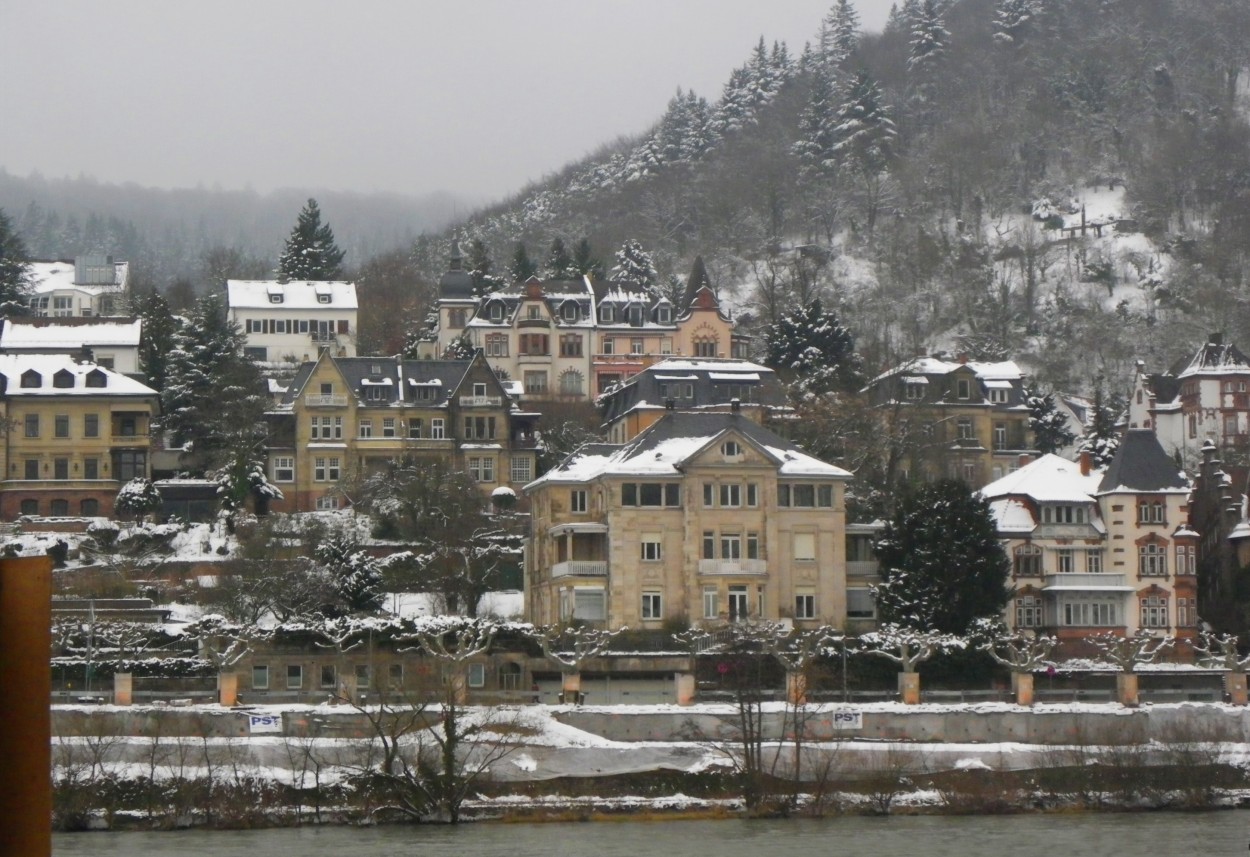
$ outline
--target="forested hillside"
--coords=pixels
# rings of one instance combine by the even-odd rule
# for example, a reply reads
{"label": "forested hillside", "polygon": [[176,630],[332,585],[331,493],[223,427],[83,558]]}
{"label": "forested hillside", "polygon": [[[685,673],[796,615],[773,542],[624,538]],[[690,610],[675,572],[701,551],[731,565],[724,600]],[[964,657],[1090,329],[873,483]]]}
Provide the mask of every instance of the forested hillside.
{"label": "forested hillside", "polygon": [[712,97],[678,90],[657,125],[636,139],[618,142],[466,223],[459,233],[483,242],[498,271],[520,241],[539,259],[555,237],[567,243],[587,236],[603,258],[631,238],[650,251],[662,275],[683,276],[698,253],[724,298],[762,321],[815,296],[838,310],[855,335],[869,371],[919,351],[945,349],[1015,356],[1044,383],[1072,390],[1089,389],[1098,375],[1119,390],[1135,357],[1160,368],[1216,329],[1250,345],[1247,275],[1250,267],[1250,17],[1244,0],[909,0],[897,7],[883,34],[860,34],[852,1],[840,0],[801,49],[762,41]]}

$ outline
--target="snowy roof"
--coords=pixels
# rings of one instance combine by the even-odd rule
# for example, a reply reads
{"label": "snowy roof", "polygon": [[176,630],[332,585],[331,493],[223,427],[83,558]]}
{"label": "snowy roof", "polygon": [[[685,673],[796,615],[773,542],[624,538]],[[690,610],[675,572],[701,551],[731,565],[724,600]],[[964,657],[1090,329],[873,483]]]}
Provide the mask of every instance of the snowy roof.
{"label": "snowy roof", "polygon": [[[59,396],[76,395],[80,396],[121,395],[158,396],[156,391],[125,375],[99,366],[93,363],[79,363],[66,354],[1,354],[0,359],[0,374],[5,377],[7,396]],[[72,377],[72,385],[54,386],[54,377],[68,371]],[[87,386],[88,375],[94,379],[103,377],[103,386]]]}
{"label": "snowy roof", "polygon": [[1235,345],[1223,343],[1222,337],[1213,335],[1210,341],[1204,344],[1180,371],[1175,373],[1178,379],[1203,374],[1250,374],[1250,360]]}
{"label": "snowy roof", "polygon": [[[269,280],[227,280],[228,305],[232,309],[304,309],[338,310],[358,308],[355,283],[339,281],[293,281],[285,283]],[[282,303],[273,303],[271,295],[282,295]],[[318,297],[327,295],[331,300],[327,303],[322,302]]]}
{"label": "snowy roof", "polygon": [[[742,403],[778,410],[790,408],[783,386],[772,369],[745,360],[705,358],[668,358],[639,372],[599,399],[605,426],[636,409],[665,407],[668,399],[674,399],[674,407],[679,410],[703,409],[729,406],[733,398],[739,398]],[[678,397],[671,388],[663,387],[672,382],[693,382],[692,397]],[[727,388],[728,384],[750,384],[746,392]]]}
{"label": "snowy roof", "polygon": [[996,528],[999,533],[1031,533],[1035,527],[1035,522],[1032,514],[1027,505],[1021,500],[1010,498],[998,498],[990,501],[990,511],[996,522]]}
{"label": "snowy roof", "polygon": [[54,291],[74,289],[94,294],[117,291],[123,288],[127,282],[129,266],[129,262],[114,262],[114,284],[84,284],[76,282],[76,264],[71,261],[37,261],[29,263],[29,271],[33,294],[41,294]]}
{"label": "snowy roof", "polygon": [[1147,429],[1129,429],[1122,438],[1119,447],[1098,488],[1098,493],[1137,492],[1187,492],[1190,486],[1187,477],[1180,472],[1175,462],[1164,450],[1153,430]]}
{"label": "snowy roof", "polygon": [[852,477],[848,471],[822,461],[804,452],[797,446],[738,413],[698,413],[675,411],[666,415],[627,444],[621,445],[596,443],[583,446],[560,465],[526,487],[526,492],[548,482],[583,482],[606,476],[682,477],[688,461],[723,435],[733,433],[759,450],[776,464],[778,472],[782,476],[846,479]]}
{"label": "snowy roof", "polygon": [[1010,381],[1023,379],[1023,373],[1019,366],[1013,361],[984,362],[980,361],[951,361],[936,357],[925,356],[916,358],[906,363],[888,370],[875,378],[873,383],[901,374],[912,375],[943,375],[966,367],[972,370],[978,378],[984,381]]}
{"label": "snowy roof", "polygon": [[1102,477],[1102,471],[1092,471],[1087,475],[1082,475],[1080,465],[1054,454],[1047,454],[987,485],[980,492],[983,497],[991,500],[1002,497],[1027,497],[1042,503],[1093,503]]}
{"label": "snowy roof", "polygon": [[0,333],[0,349],[76,350],[82,347],[107,346],[139,347],[142,325],[141,319],[51,318],[19,318],[6,320]]}

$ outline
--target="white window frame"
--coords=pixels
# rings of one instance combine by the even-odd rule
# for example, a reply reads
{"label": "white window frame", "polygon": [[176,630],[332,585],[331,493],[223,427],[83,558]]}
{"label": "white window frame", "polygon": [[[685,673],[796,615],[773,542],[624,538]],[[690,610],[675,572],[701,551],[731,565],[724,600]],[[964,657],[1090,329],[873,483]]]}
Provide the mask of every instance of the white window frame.
{"label": "white window frame", "polygon": [[293,456],[276,456],[273,461],[273,469],[272,473],[274,482],[293,482],[295,477],[295,464]]}
{"label": "white window frame", "polygon": [[816,618],[816,596],[814,590],[804,590],[796,592],[795,597],[794,618],[797,620],[810,620]]}
{"label": "white window frame", "polygon": [[640,538],[640,560],[644,562],[661,562],[663,559],[663,554],[662,535],[658,533],[643,533]]}
{"label": "white window frame", "polygon": [[643,621],[653,621],[664,619],[663,608],[663,597],[662,592],[648,590],[641,594],[640,616]]}

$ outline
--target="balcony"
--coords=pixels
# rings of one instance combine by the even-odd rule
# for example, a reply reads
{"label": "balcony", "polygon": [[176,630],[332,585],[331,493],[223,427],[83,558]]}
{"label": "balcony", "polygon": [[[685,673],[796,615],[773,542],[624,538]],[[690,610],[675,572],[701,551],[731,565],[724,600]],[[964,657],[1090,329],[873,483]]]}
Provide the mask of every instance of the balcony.
{"label": "balcony", "polygon": [[582,561],[569,561],[557,563],[552,566],[551,573],[551,578],[574,577],[606,577],[608,573],[608,561]]}
{"label": "balcony", "polygon": [[866,578],[880,578],[880,563],[876,560],[856,560],[854,561],[847,561],[846,566],[847,577]]}
{"label": "balcony", "polygon": [[345,395],[314,395],[310,394],[305,396],[305,405],[309,407],[345,407],[348,403],[348,397]]}
{"label": "balcony", "polygon": [[116,433],[111,435],[111,443],[114,445],[135,445],[139,444],[146,445],[150,439],[150,435],[146,432],[135,431],[126,433]]}
{"label": "balcony", "polygon": [[337,334],[333,332],[319,331],[310,332],[310,338],[313,343],[324,344],[333,344],[337,343]]}
{"label": "balcony", "polygon": [[1043,575],[1043,591],[1112,591],[1129,592],[1134,588],[1126,585],[1125,575],[1108,573],[1060,573],[1056,574]]}
{"label": "balcony", "polygon": [[459,405],[462,407],[500,407],[502,404],[502,396],[477,395],[465,395],[459,397]]}
{"label": "balcony", "polygon": [[767,575],[766,561],[755,559],[721,560],[713,559],[700,559],[699,564],[699,575]]}

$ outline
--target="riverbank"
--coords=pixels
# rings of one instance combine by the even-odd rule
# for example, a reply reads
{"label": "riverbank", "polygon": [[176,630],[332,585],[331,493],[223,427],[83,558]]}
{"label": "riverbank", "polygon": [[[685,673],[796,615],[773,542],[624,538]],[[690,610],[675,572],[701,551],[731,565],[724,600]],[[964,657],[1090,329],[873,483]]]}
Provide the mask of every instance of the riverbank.
{"label": "riverbank", "polygon": [[[580,708],[540,705],[461,710],[459,727],[467,737],[458,747],[456,810],[464,820],[594,820],[634,814],[670,817],[805,816],[912,813],[991,814],[1047,811],[1191,809],[1245,805],[1249,799],[1247,710],[1227,705],[1193,703],[1135,709],[1077,704],[1026,709],[1008,705],[944,706],[760,706],[745,720],[734,706]],[[72,706],[54,711],[55,820],[58,829],[194,826],[236,828],[314,824],[366,824],[441,818],[425,782],[441,758],[441,723],[406,712],[354,709],[349,706],[294,706],[241,710],[209,706],[191,709]],[[1022,734],[1034,740],[948,740],[969,733],[986,738]]]}

